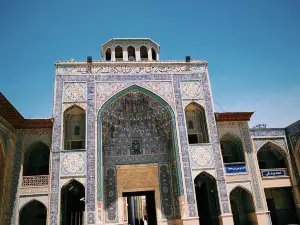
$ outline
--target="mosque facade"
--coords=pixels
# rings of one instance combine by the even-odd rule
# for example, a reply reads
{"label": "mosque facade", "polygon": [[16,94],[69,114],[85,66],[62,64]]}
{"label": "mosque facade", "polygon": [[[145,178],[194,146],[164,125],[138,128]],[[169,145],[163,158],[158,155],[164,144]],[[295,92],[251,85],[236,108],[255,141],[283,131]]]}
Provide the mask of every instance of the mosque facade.
{"label": "mosque facade", "polygon": [[299,178],[300,164],[300,121],[285,128],[272,128],[258,127],[249,129],[249,122],[253,112],[216,112],[214,108],[207,62],[200,60],[168,61],[159,60],[160,46],[151,39],[125,39],[115,38],[101,45],[102,61],[95,61],[89,56],[86,61],[60,61],[56,63],[55,74],[53,117],[48,119],[25,119],[1,93],[0,102],[0,224],[7,225],[82,225],[86,224],[163,225],[276,225],[299,224],[300,212]]}

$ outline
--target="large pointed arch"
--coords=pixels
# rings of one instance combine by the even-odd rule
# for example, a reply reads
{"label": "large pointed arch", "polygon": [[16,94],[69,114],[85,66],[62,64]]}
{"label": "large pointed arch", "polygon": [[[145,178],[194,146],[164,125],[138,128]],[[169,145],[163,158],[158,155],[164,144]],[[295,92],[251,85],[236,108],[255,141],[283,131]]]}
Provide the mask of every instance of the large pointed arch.
{"label": "large pointed arch", "polygon": [[172,130],[174,145],[174,152],[175,152],[177,175],[178,179],[179,195],[182,196],[183,194],[183,185],[181,168],[180,164],[179,147],[178,149],[177,133],[175,115],[170,105],[162,98],[156,94],[144,88],[137,85],[133,85],[117,93],[105,102],[100,109],[98,115],[98,129],[97,141],[98,145],[97,154],[97,182],[98,186],[97,191],[97,196],[98,202],[102,202],[102,144],[102,130],[101,119],[104,111],[116,100],[120,97],[132,91],[139,91],[153,98],[163,105],[170,115],[172,123]]}
{"label": "large pointed arch", "polygon": [[[257,159],[259,163],[259,168],[262,169],[281,168],[289,168],[288,154],[287,153],[282,147],[275,143],[271,141],[268,141],[262,145],[257,151],[256,153],[257,155]],[[264,157],[263,155],[263,151],[267,151],[271,152],[275,160],[280,160],[278,161],[268,161],[274,163],[274,167],[273,167],[267,163],[266,159],[264,161],[264,158],[269,158],[268,159],[272,160],[270,154],[268,154],[268,157]],[[269,165],[264,165],[267,164]]]}

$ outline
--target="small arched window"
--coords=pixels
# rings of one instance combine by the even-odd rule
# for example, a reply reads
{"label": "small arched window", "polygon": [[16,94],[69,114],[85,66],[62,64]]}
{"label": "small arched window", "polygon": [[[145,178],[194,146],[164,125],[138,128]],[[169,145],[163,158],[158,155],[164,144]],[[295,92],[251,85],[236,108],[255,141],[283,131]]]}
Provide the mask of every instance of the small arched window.
{"label": "small arched window", "polygon": [[135,61],[136,58],[135,53],[135,48],[131,46],[129,46],[127,50],[128,52],[128,60],[131,61]]}
{"label": "small arched window", "polygon": [[151,49],[152,56],[152,60],[156,60],[155,61],[157,60],[156,50],[155,52],[154,48]]}
{"label": "small arched window", "polygon": [[121,46],[117,46],[115,49],[115,56],[116,60],[123,60],[123,51]]}
{"label": "small arched window", "polygon": [[111,59],[111,50],[112,49],[108,48],[105,53],[105,59],[106,61],[110,61]]}
{"label": "small arched window", "polygon": [[86,125],[85,118],[86,118],[85,111],[77,106],[73,106],[66,111],[64,115],[64,126],[65,150],[84,149],[85,149],[85,129]]}
{"label": "small arched window", "polygon": [[189,144],[204,143],[208,143],[209,141],[207,125],[206,119],[205,112],[204,108],[202,106],[191,103],[185,109],[185,115],[187,123],[187,128],[188,138]]}
{"label": "small arched window", "polygon": [[141,46],[140,49],[140,54],[141,60],[148,60],[148,52],[147,47],[143,46]]}

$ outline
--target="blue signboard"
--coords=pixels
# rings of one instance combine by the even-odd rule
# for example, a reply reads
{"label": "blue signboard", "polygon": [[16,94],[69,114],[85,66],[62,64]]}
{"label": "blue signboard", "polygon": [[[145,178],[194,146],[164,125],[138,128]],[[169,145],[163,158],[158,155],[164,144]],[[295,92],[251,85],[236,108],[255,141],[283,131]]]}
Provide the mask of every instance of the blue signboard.
{"label": "blue signboard", "polygon": [[262,172],[262,176],[265,177],[272,177],[281,176],[285,176],[285,174],[284,170],[263,170]]}
{"label": "blue signboard", "polygon": [[226,173],[229,174],[241,173],[245,173],[247,172],[246,169],[245,163],[241,163],[243,164],[229,164],[225,165]]}

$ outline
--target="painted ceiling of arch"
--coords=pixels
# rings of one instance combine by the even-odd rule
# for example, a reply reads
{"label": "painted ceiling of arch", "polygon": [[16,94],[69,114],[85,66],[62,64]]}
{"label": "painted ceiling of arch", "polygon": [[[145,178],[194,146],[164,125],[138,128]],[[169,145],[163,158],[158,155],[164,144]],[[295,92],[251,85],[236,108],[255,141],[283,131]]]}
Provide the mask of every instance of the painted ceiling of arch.
{"label": "painted ceiling of arch", "polygon": [[168,153],[168,151],[171,147],[171,118],[166,108],[153,98],[139,91],[132,91],[114,101],[104,112],[102,119],[103,154],[106,156],[126,155],[155,154]]}

